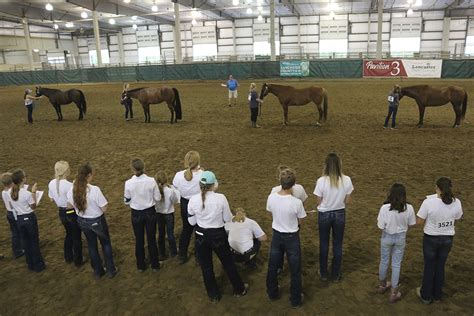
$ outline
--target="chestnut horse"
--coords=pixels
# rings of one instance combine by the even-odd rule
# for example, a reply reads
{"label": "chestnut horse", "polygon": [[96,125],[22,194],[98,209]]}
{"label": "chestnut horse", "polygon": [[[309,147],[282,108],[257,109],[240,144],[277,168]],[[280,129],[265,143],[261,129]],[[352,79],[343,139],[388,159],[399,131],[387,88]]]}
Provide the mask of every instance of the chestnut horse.
{"label": "chestnut horse", "polygon": [[62,105],[68,104],[74,102],[79,110],[79,120],[82,120],[87,110],[85,97],[82,91],[77,89],[72,89],[65,91],[63,91],[56,89],[45,88],[38,86],[36,88],[36,96],[38,97],[44,95],[48,98],[50,102],[56,110],[58,121],[62,121],[63,119],[61,108],[61,104]]}
{"label": "chestnut horse", "polygon": [[150,114],[150,104],[158,104],[164,102],[166,102],[170,111],[171,115],[170,123],[176,123],[178,119],[182,119],[181,103],[179,94],[177,88],[164,87],[158,88],[160,87],[136,88],[137,89],[128,90],[128,85],[126,83],[124,93],[129,97],[137,99],[142,105],[144,111],[145,117],[145,122],[150,122],[151,117]]}
{"label": "chestnut horse", "polygon": [[[321,120],[326,121],[328,109],[328,97],[327,90],[323,88],[315,86],[312,86],[300,89],[289,86],[264,83],[261,90],[260,99],[262,99],[270,93],[274,94],[278,98],[283,110],[284,118],[283,125],[288,125],[288,106],[300,106],[312,102],[317,106],[319,113],[319,118],[316,124],[319,127]],[[321,107],[323,103],[324,108]]]}
{"label": "chestnut horse", "polygon": [[417,85],[401,88],[400,99],[404,96],[412,98],[416,101],[419,111],[419,121],[417,125],[419,127],[423,127],[423,122],[425,107],[436,106],[441,106],[451,102],[455,113],[455,122],[453,127],[459,127],[462,119],[464,119],[467,107],[468,95],[464,88],[457,86],[434,87],[429,85]]}

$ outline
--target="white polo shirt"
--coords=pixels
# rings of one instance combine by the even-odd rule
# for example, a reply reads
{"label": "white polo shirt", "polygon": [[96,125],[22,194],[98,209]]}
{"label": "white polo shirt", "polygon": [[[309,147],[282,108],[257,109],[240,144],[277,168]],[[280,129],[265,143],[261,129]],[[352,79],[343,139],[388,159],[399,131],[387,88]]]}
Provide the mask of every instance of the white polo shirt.
{"label": "white polo shirt", "polygon": [[154,178],[150,177],[145,174],[138,176],[134,176],[125,182],[124,195],[124,200],[125,204],[129,205],[133,210],[144,210],[155,206],[156,202],[161,199],[161,195],[157,184]]}
{"label": "white polo shirt", "polygon": [[321,204],[317,207],[319,212],[324,212],[338,210],[345,208],[345,200],[346,196],[352,193],[354,189],[350,177],[342,174],[342,181],[339,181],[339,187],[332,187],[330,184],[330,180],[328,176],[323,176],[318,179],[316,183],[315,189],[313,193],[322,199]]}
{"label": "white polo shirt", "polygon": [[6,208],[8,212],[13,212],[13,211],[10,200],[11,200],[9,190],[2,190],[2,199],[4,203],[5,207]]}
{"label": "white polo shirt", "polygon": [[259,238],[265,235],[263,231],[256,221],[247,218],[242,222],[234,222],[232,221],[225,223],[225,229],[228,233],[228,240],[231,247],[233,249],[239,253],[243,254],[252,248],[254,244],[254,238]]}
{"label": "white polo shirt", "polygon": [[424,229],[424,233],[431,236],[437,236],[442,235],[455,236],[455,220],[459,220],[463,214],[462,206],[460,200],[456,199],[450,204],[446,204],[439,198],[435,195],[434,197],[427,197],[423,202],[417,214],[417,216],[425,220]]}
{"label": "white polo shirt", "polygon": [[210,228],[219,228],[224,227],[224,224],[232,220],[232,215],[229,204],[226,197],[222,194],[211,191],[206,193],[205,202],[205,207],[202,209],[202,199],[201,194],[197,194],[191,197],[188,206],[188,220],[191,225],[197,224],[199,227],[207,229]]}
{"label": "white polo shirt", "polygon": [[173,180],[173,184],[178,190],[181,196],[182,197],[189,200],[193,195],[200,194],[200,186],[199,184],[203,170],[199,169],[195,171],[194,170],[192,179],[189,181],[184,178],[184,170],[177,172]]}
{"label": "white polo shirt", "polygon": [[174,186],[170,185],[171,186],[164,186],[163,189],[163,197],[160,201],[156,203],[155,208],[157,213],[166,214],[170,214],[174,213],[174,204],[179,203],[180,199],[180,195],[179,192]]}
{"label": "white polo shirt", "polygon": [[[49,182],[48,189],[48,195],[50,199],[54,200],[54,201],[58,207],[65,208],[67,207],[67,194],[71,189],[73,186],[72,182],[69,181],[65,179],[57,180],[58,179],[54,179]],[[59,181],[59,194],[57,188],[57,184]]]}
{"label": "white polo shirt", "polygon": [[[299,184],[295,184],[292,188],[292,195],[297,198],[301,200],[304,203],[308,196],[303,186]],[[271,195],[273,193],[276,193],[282,190],[282,186],[280,184],[279,186],[273,187],[271,191]]]}
{"label": "white polo shirt", "polygon": [[395,234],[409,231],[408,230],[408,226],[416,225],[416,219],[413,206],[410,204],[406,204],[406,210],[402,212],[398,212],[397,210],[390,210],[390,204],[384,204],[380,209],[379,214],[377,220],[377,226],[384,231],[389,234]]}
{"label": "white polo shirt", "polygon": [[303,206],[303,202],[297,198],[291,195],[281,195],[277,193],[273,193],[269,195],[267,201],[267,205],[266,207],[267,211],[271,212],[273,217],[272,228],[279,232],[284,233],[293,233],[299,231],[298,220],[306,217],[306,213]]}
{"label": "white polo shirt", "polygon": [[101,190],[98,186],[88,184],[87,187],[86,201],[87,201],[86,209],[84,212],[80,212],[75,205],[73,198],[73,189],[71,188],[67,195],[68,202],[74,207],[78,216],[84,218],[96,218],[102,216],[104,212],[100,209],[108,204],[108,203]]}
{"label": "white polo shirt", "polygon": [[35,203],[32,192],[29,191],[23,188],[20,188],[19,192],[18,199],[19,200],[15,201],[11,198],[11,189],[8,190],[8,193],[10,196],[9,200],[13,209],[14,209],[17,215],[26,215],[32,213],[33,213],[34,210],[29,206],[34,204]]}

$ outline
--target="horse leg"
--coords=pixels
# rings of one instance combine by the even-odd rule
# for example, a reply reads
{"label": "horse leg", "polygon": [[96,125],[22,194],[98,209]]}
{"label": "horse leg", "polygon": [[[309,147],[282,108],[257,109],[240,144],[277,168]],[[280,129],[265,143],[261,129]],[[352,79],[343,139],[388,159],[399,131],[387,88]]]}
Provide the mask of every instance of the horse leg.
{"label": "horse leg", "polygon": [[316,124],[316,126],[321,126],[321,124],[320,123],[323,117],[323,110],[321,106],[321,104],[316,104],[318,109],[319,114],[319,118]]}
{"label": "horse leg", "polygon": [[417,125],[417,127],[421,128],[422,126],[423,128],[423,122],[425,109],[424,105],[418,104],[419,112],[419,121]]}
{"label": "horse leg", "polygon": [[60,121],[61,119],[59,112],[58,106],[57,104],[53,104],[53,106],[56,112],[57,116],[57,121]]}
{"label": "horse leg", "polygon": [[284,120],[283,125],[286,126],[288,125],[288,106],[289,105],[285,104],[281,106],[283,107]]}
{"label": "horse leg", "polygon": [[460,126],[462,113],[461,104],[456,104],[452,102],[454,113],[455,111],[455,122],[453,126],[453,128],[456,128]]}
{"label": "horse leg", "polygon": [[142,103],[142,105],[144,113],[145,119],[145,124],[147,121],[147,107],[149,107],[149,105]]}
{"label": "horse leg", "polygon": [[169,103],[167,103],[171,114],[171,119],[170,123],[173,124],[175,122],[176,122],[174,118],[174,110],[171,104]]}
{"label": "horse leg", "polygon": [[59,103],[58,108],[61,122],[63,120],[62,109],[61,111],[61,106]]}
{"label": "horse leg", "polygon": [[83,114],[82,109],[79,103],[75,102],[76,105],[79,110],[79,116],[78,120],[82,120],[83,118]]}

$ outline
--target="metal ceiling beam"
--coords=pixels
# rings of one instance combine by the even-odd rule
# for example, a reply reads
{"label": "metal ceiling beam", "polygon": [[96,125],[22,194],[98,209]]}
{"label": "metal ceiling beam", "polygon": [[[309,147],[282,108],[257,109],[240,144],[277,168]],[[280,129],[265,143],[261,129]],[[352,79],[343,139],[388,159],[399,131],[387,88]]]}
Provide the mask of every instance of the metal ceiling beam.
{"label": "metal ceiling beam", "polygon": [[196,8],[200,9],[204,11],[210,11],[222,18],[234,21],[234,16],[231,15],[221,10],[216,6],[211,5],[206,2],[208,1],[202,0],[172,0],[172,2],[191,8]]}
{"label": "metal ceiling beam", "polygon": [[296,14],[298,16],[302,15],[301,14],[297,8],[294,0],[282,0],[281,3],[285,6],[289,7],[289,8],[293,14]]}

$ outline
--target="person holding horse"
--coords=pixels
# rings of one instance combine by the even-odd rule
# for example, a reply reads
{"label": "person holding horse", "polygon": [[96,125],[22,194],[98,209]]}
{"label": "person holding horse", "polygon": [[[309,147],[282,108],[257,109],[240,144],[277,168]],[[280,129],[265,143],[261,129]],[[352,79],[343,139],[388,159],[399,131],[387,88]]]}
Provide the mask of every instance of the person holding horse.
{"label": "person holding horse", "polygon": [[259,97],[258,99],[258,94],[256,89],[256,85],[255,83],[251,83],[250,88],[248,99],[249,103],[249,106],[251,114],[251,119],[252,127],[255,128],[260,128],[260,127],[257,123],[258,112],[259,108],[259,104],[264,102]]}
{"label": "person holding horse", "polygon": [[[125,120],[128,121],[133,120],[133,111],[132,107],[133,105],[133,101],[131,97],[129,97],[126,91],[124,91],[121,96],[121,98],[120,102],[125,108]],[[130,118],[128,117],[129,115],[130,113]]]}
{"label": "person holding horse", "polygon": [[388,113],[386,117],[384,125],[384,129],[388,127],[388,123],[390,119],[391,116],[392,118],[391,130],[395,129],[396,116],[397,114],[399,104],[400,94],[401,89],[399,85],[395,85],[392,90],[390,94],[388,96],[389,107],[388,108]]}
{"label": "person holding horse", "polygon": [[228,88],[228,106],[231,107],[232,105],[232,100],[235,107],[236,105],[238,95],[237,91],[238,85],[239,87],[237,80],[234,79],[232,75],[229,75],[229,79],[226,84],[224,84],[222,85]]}
{"label": "person holding horse", "polygon": [[31,89],[25,89],[24,98],[24,104],[27,108],[28,112],[27,119],[28,119],[28,123],[31,124],[33,123],[33,115],[32,117],[33,110],[35,106],[34,101],[39,99],[42,97],[40,96],[36,97],[36,96],[31,95],[32,91]]}

